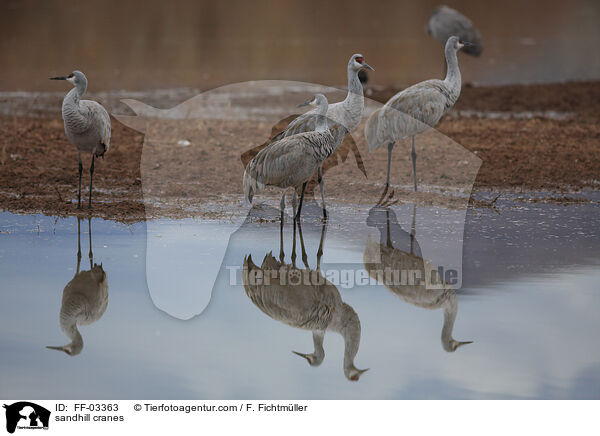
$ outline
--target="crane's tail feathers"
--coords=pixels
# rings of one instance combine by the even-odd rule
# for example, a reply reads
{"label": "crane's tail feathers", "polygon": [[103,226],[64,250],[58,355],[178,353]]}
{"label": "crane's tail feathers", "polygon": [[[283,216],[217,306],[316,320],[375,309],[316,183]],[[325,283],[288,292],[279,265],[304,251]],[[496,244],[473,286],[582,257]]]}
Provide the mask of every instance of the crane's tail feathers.
{"label": "crane's tail feathers", "polygon": [[264,188],[264,185],[261,183],[254,177],[251,174],[248,167],[247,167],[243,177],[243,184],[244,198],[247,202],[251,204],[253,199],[254,194]]}

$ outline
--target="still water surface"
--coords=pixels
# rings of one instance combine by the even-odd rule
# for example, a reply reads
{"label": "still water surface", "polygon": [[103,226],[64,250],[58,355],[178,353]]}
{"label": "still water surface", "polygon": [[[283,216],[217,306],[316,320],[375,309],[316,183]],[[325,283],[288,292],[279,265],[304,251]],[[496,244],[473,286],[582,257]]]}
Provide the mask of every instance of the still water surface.
{"label": "still water surface", "polygon": [[[523,203],[501,205],[501,210],[473,209],[467,213],[464,235],[461,290],[448,290],[429,310],[415,303],[427,299],[415,288],[412,297],[379,284],[351,285],[340,283],[334,289],[360,320],[358,350],[354,360],[357,369],[371,368],[354,383],[344,375],[344,339],[335,331],[325,331],[323,363],[312,368],[305,359],[291,352],[311,353],[314,347],[311,332],[287,324],[264,313],[247,295],[241,283],[231,285],[227,265],[240,265],[248,254],[259,267],[268,251],[279,257],[279,223],[248,219],[242,226],[192,220],[151,222],[128,225],[96,219],[91,221],[93,258],[106,274],[108,304],[97,318],[87,312],[89,325],[79,325],[83,346],[72,356],[45,347],[69,344],[60,324],[61,301],[76,284],[78,234],[77,219],[0,213],[0,296],[1,398],[196,398],[219,399],[250,398],[342,398],[371,399],[456,398],[600,398],[600,352],[597,339],[600,304],[600,252],[597,204],[556,205]],[[364,267],[365,240],[333,219],[328,224],[323,241],[322,270]],[[152,289],[160,284],[151,270],[162,269],[174,282],[168,290],[175,300],[188,297],[180,289],[198,289],[197,299],[210,298],[207,308],[199,315],[184,321],[158,309],[169,296]],[[404,206],[392,209],[389,228],[395,256],[406,256],[412,207]],[[309,267],[315,269],[323,225],[307,217],[302,229]],[[370,244],[385,242],[387,227],[385,211],[370,211]],[[81,220],[81,274],[90,274],[88,221]],[[293,227],[288,222],[284,229],[284,263],[291,264]],[[147,240],[165,240],[166,251],[156,251]],[[296,265],[303,268],[301,242],[298,236]],[[451,350],[450,339],[470,343]],[[211,296],[206,297],[202,286],[214,282]],[[173,305],[168,310],[175,313],[187,304]],[[417,221],[427,214],[416,212]]]}

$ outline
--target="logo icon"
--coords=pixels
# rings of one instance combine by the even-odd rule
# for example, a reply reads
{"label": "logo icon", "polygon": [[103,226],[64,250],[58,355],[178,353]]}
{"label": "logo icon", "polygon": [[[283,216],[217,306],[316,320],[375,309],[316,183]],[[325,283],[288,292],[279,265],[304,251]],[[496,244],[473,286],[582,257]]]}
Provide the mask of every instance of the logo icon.
{"label": "logo icon", "polygon": [[7,405],[2,405],[6,410],[6,428],[9,433],[14,433],[16,428],[23,429],[48,429],[50,416],[51,412],[43,407],[31,402],[22,401]]}

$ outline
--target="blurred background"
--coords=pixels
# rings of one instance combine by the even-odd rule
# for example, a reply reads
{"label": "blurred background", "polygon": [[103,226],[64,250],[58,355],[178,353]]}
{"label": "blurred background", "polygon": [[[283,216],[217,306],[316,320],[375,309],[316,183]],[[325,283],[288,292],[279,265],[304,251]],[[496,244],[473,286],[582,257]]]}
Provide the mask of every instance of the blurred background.
{"label": "blurred background", "polygon": [[[377,71],[370,75],[370,84],[376,86],[404,86],[427,78],[441,77],[443,68],[443,47],[423,31],[427,18],[439,2],[435,0],[415,1],[314,0],[292,1],[214,1],[169,2],[154,0],[131,2],[120,0],[84,2],[3,0],[0,4],[0,91],[26,91],[57,90],[47,77],[80,69],[88,75],[91,91],[123,89],[132,90],[184,87],[205,89],[233,82],[264,79],[285,79],[344,86],[346,82],[346,62],[353,53],[360,51]],[[480,84],[532,83],[600,79],[600,2],[596,0],[497,1],[462,0],[445,2],[469,17],[482,32],[485,49],[480,59],[462,55],[460,60],[464,81]]]}

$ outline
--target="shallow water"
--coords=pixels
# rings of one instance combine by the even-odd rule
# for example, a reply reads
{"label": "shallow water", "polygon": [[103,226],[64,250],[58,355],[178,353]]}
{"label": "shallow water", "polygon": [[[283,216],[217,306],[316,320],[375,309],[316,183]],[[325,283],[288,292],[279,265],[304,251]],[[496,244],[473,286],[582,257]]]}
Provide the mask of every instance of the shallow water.
{"label": "shallow water", "polygon": [[[80,327],[84,346],[76,356],[44,348],[69,343],[58,322],[64,287],[73,279],[77,265],[77,219],[0,213],[0,303],[1,393],[2,398],[385,398],[600,398],[600,351],[597,346],[600,271],[599,206],[594,203],[563,205],[500,200],[498,210],[476,209],[467,211],[462,254],[462,288],[456,291],[457,310],[452,335],[457,341],[474,341],[451,352],[445,351],[442,331],[444,308],[429,310],[409,303],[379,283],[354,284],[341,278],[335,283],[341,299],[353,308],[361,322],[361,337],[355,367],[371,369],[356,382],[348,381],[343,372],[344,341],[337,332],[326,331],[323,363],[315,368],[290,351],[311,352],[313,346],[311,333],[268,317],[248,298],[240,281],[239,267],[248,254],[258,266],[268,251],[279,257],[280,229],[276,209],[255,210],[243,224],[182,220],[161,220],[129,225],[94,219],[91,223],[94,262],[102,265],[108,284],[108,305],[97,321]],[[368,221],[356,219],[345,224],[337,214],[331,214],[324,238],[321,271],[362,270],[366,241],[379,242],[385,211],[369,210]],[[301,230],[297,229],[297,267],[303,267],[301,241],[305,242],[307,262],[314,271],[323,225],[312,218],[309,203]],[[396,251],[410,240],[412,206],[406,205],[391,209],[390,235]],[[431,247],[434,211],[416,207],[415,238],[425,259],[437,255]],[[81,220],[81,271],[90,270],[87,220]],[[285,263],[291,262],[293,228],[288,217],[283,235]],[[235,272],[235,285],[230,283],[230,270]]]}

